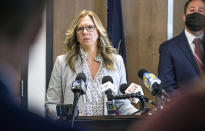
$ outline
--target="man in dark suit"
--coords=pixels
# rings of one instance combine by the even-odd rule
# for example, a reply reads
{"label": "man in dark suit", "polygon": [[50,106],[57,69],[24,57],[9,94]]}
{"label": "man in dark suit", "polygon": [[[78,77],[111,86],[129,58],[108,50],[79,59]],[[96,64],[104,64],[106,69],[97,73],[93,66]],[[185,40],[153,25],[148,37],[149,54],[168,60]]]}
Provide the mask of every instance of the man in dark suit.
{"label": "man in dark suit", "polygon": [[42,16],[44,8],[44,0],[7,0],[1,2],[0,7],[0,19],[1,17],[0,24],[0,130],[45,130],[51,131],[52,130],[69,130],[70,128],[65,125],[47,120],[43,118],[20,108],[17,103],[14,96],[16,88],[17,73],[16,73],[25,61],[25,57],[29,49],[32,45],[36,37],[41,26],[42,20]]}
{"label": "man in dark suit", "polygon": [[[140,122],[136,121],[138,122],[133,123],[130,127],[129,131],[133,131],[137,130],[144,131],[151,131],[149,130],[156,131],[181,131],[194,130],[192,131],[199,130],[205,130],[204,122],[205,116],[205,112],[204,114],[205,107],[204,103],[205,99],[205,68],[203,68],[202,73],[202,77],[194,84],[193,82],[190,86],[189,84],[190,87],[195,87],[189,90],[185,90],[185,88],[182,89],[184,89],[183,94],[180,95],[174,98],[173,99],[168,105],[166,105],[164,109],[159,111],[152,115],[150,119],[146,119]],[[205,39],[203,39],[202,45],[204,49],[205,47]],[[201,59],[205,60],[205,54],[203,54],[203,58]]]}
{"label": "man in dark suit", "polygon": [[185,30],[179,35],[170,40],[167,41],[160,45],[159,51],[160,55],[160,57],[158,69],[158,75],[162,82],[161,84],[164,89],[169,93],[175,95],[179,93],[179,92],[178,88],[183,87],[183,85],[187,84],[192,81],[193,81],[199,77],[202,71],[203,65],[202,55],[203,53],[203,49],[200,41],[201,41],[204,34],[203,29],[204,25],[205,9],[205,1],[203,0],[190,0],[185,4],[184,11],[183,20],[185,23]]}

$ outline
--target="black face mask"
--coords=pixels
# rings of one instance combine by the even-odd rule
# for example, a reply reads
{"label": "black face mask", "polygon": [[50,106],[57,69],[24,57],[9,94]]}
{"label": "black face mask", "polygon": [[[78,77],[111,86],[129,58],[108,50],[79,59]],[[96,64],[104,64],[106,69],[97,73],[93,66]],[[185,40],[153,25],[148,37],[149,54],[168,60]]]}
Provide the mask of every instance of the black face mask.
{"label": "black face mask", "polygon": [[195,31],[193,32],[200,31],[204,26],[205,20],[205,16],[204,16],[201,14],[197,12],[190,14],[186,16],[186,20],[185,23],[187,27],[190,31]]}

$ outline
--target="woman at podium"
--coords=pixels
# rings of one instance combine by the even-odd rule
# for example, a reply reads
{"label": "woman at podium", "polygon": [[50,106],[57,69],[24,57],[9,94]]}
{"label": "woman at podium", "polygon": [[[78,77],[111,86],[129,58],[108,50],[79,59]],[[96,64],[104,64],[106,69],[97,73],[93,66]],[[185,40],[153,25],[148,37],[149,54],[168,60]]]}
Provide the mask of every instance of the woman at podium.
{"label": "woman at podium", "polygon": [[[65,44],[67,49],[67,53],[63,55],[58,56],[55,63],[52,73],[47,92],[46,101],[46,107],[48,115],[53,118],[57,118],[56,113],[56,104],[73,104],[74,95],[72,91],[71,92],[72,83],[75,79],[77,74],[82,72],[85,74],[86,78],[87,89],[85,94],[81,96],[78,102],[79,113],[85,116],[99,116],[104,115],[104,96],[100,89],[102,82],[102,78],[105,76],[111,76],[113,80],[113,84],[116,86],[118,95],[120,93],[119,88],[122,83],[127,83],[125,69],[122,57],[120,55],[116,54],[116,50],[112,46],[111,42],[109,41],[107,33],[100,20],[98,16],[93,11],[82,10],[75,18],[67,31],[65,40]],[[115,105],[120,115],[125,115],[132,114],[138,110],[131,104],[129,100],[116,100]]]}

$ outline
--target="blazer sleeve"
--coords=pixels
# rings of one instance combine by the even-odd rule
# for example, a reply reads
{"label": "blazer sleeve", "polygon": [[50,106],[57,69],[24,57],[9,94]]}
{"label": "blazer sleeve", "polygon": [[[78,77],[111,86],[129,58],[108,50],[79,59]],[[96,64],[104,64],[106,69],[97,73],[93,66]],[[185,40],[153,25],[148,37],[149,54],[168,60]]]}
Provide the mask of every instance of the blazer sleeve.
{"label": "blazer sleeve", "polygon": [[52,119],[56,119],[58,118],[57,116],[56,109],[56,105],[62,103],[62,82],[61,75],[62,77],[61,62],[61,58],[62,57],[58,56],[54,65],[54,66],[51,76],[50,80],[49,85],[46,96],[46,112],[48,117]]}
{"label": "blazer sleeve", "polygon": [[[116,100],[115,102],[119,112],[119,115],[128,115],[132,114],[137,111],[138,111],[131,103],[128,99],[123,99],[125,100]],[[116,59],[117,67],[117,73],[118,71],[120,75],[120,79],[119,86],[122,84],[125,83],[127,83],[126,77],[126,73],[124,63],[122,57],[119,55],[118,54]],[[119,91],[121,90],[118,90],[118,94],[123,94]],[[119,87],[117,87],[119,88],[121,87]]]}
{"label": "blazer sleeve", "polygon": [[176,77],[174,65],[174,61],[172,56],[169,50],[169,46],[167,46],[161,45],[159,49],[160,56],[158,68],[158,74],[159,78],[162,82],[161,84],[162,88],[164,88],[168,93],[172,93],[174,92],[174,88],[172,87],[176,86],[177,82],[176,84]]}

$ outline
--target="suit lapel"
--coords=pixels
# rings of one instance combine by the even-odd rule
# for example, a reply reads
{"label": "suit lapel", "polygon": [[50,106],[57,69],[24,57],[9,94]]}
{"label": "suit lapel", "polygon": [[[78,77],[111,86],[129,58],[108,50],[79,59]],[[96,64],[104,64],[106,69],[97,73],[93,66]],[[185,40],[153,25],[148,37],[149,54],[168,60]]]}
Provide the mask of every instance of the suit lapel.
{"label": "suit lapel", "polygon": [[76,71],[76,75],[79,73],[83,72],[83,70],[81,58],[79,55],[78,58],[74,65]]}
{"label": "suit lapel", "polygon": [[182,32],[178,38],[178,43],[177,44],[185,55],[189,61],[193,66],[197,73],[200,73],[200,71],[195,59],[195,58],[190,47],[187,39],[184,32]]}

